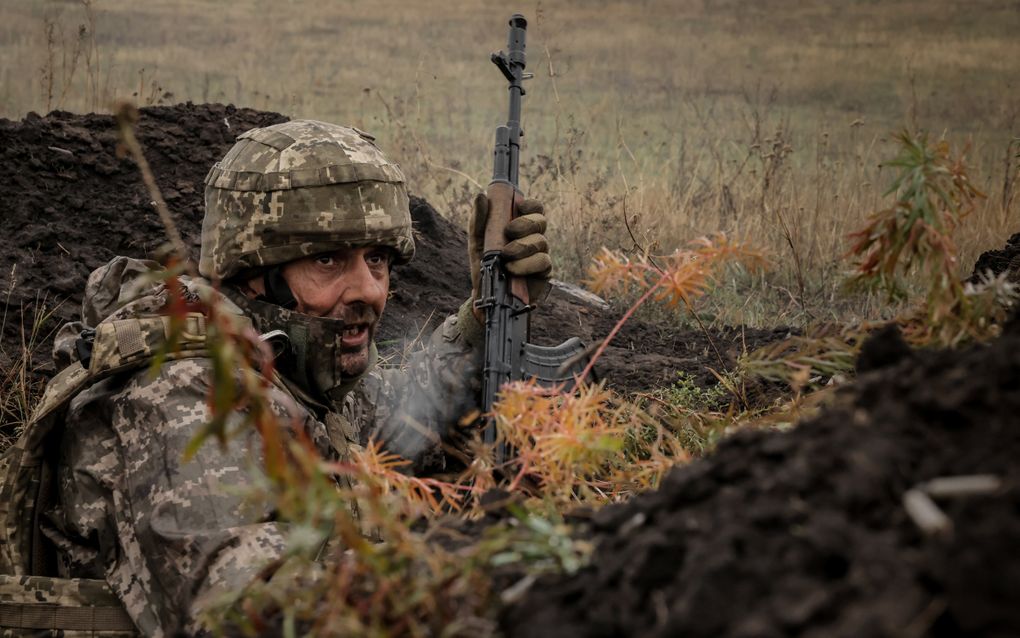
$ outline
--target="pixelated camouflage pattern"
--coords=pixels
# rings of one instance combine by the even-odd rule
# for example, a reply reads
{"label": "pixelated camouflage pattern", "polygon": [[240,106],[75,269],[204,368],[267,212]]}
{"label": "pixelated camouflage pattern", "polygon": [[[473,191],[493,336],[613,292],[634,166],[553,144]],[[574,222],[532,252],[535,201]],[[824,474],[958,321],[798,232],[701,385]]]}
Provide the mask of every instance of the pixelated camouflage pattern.
{"label": "pixelated camouflage pattern", "polygon": [[246,132],[207,176],[199,271],[210,279],[227,279],[243,270],[281,263],[343,247],[388,246],[396,250],[398,263],[411,260],[414,250],[404,177],[398,166],[388,161],[368,135],[353,128],[309,120],[296,120]]}
{"label": "pixelated camouflage pattern", "polygon": [[[197,634],[208,629],[206,612],[259,576],[266,565],[284,555],[288,531],[267,505],[244,498],[260,483],[261,449],[254,432],[223,447],[204,445],[190,463],[183,463],[183,452],[194,433],[209,417],[206,401],[212,363],[199,349],[163,363],[154,376],[145,367],[143,354],[122,355],[121,347],[152,349],[145,327],[164,326],[162,319],[148,313],[163,306],[164,286],[145,280],[146,263],[115,260],[91,277],[83,317],[109,314],[99,322],[92,364],[107,371],[97,379],[76,360],[56,377],[38,414],[1,464],[21,470],[22,481],[4,480],[0,517],[0,561],[4,572],[105,581],[143,635]],[[415,471],[443,469],[445,458],[439,444],[457,439],[457,418],[477,402],[478,326],[468,310],[446,320],[403,370],[376,367],[354,383],[350,391],[326,405],[310,398],[286,378],[275,379],[269,393],[274,412],[285,419],[295,418],[326,458],[339,458],[349,447],[373,440],[413,461]],[[210,294],[205,282],[184,280],[190,295]],[[120,337],[115,322],[133,320],[136,326]],[[42,546],[54,564],[33,560]],[[103,361],[107,357],[133,361],[120,367]],[[223,307],[241,310],[223,297]],[[32,525],[39,502],[39,526]],[[244,414],[232,416],[235,426]]]}
{"label": "pixelated camouflage pattern", "polygon": [[326,399],[327,394],[339,386],[344,390],[348,389],[355,379],[345,384],[340,364],[340,354],[342,347],[342,335],[345,325],[341,319],[313,316],[286,309],[276,304],[250,298],[231,286],[225,286],[223,292],[252,322],[259,333],[264,334],[279,330],[284,332],[289,343],[282,354],[276,360],[277,369],[305,393],[321,402]]}
{"label": "pixelated camouflage pattern", "polygon": [[[192,461],[184,463],[183,453],[198,427],[210,418],[205,400],[212,369],[209,358],[192,358],[166,362],[155,377],[142,369],[124,380],[111,377],[89,387],[71,402],[66,420],[68,425],[59,448],[56,478],[59,508],[52,509],[42,524],[42,533],[57,549],[60,576],[105,578],[143,633],[157,636],[170,629],[199,630],[192,623],[224,594],[243,588],[268,561],[283,554],[286,547],[286,528],[275,521],[271,510],[245,498],[245,488],[253,488],[261,465],[260,448],[254,433],[221,449],[215,445],[203,446]],[[324,427],[275,385],[269,388],[271,406],[284,423],[292,417],[322,445],[329,439]],[[236,427],[244,415],[235,414],[231,426]],[[332,449],[319,447],[322,454],[332,456]]]}
{"label": "pixelated camouflage pattern", "polygon": [[0,575],[0,603],[39,603],[62,604],[70,606],[95,605],[104,606],[119,606],[119,600],[104,581],[84,579],[64,579],[59,581],[50,578],[34,576],[12,576]]}
{"label": "pixelated camouflage pattern", "polygon": [[82,636],[124,637],[139,635],[116,595],[104,581],[85,579],[63,579],[33,576],[0,576],[0,637],[56,636],[68,638]]}
{"label": "pixelated camouflage pattern", "polygon": [[[24,522],[35,517],[35,504],[44,485],[49,483],[46,443],[57,421],[49,417],[64,405],[85,386],[122,371],[144,367],[165,342],[171,328],[166,316],[143,314],[165,305],[167,295],[165,286],[150,276],[155,263],[119,257],[90,276],[86,294],[96,293],[98,304],[109,304],[110,316],[96,326],[90,365],[86,368],[77,359],[72,340],[66,337],[56,343],[54,351],[67,351],[58,358],[68,359],[68,364],[51,380],[33,413],[32,424],[0,458],[0,572],[10,574],[37,573],[41,568],[34,549],[39,543]],[[188,336],[204,333],[204,317],[193,313],[187,317],[179,351],[170,355],[171,359],[201,354],[202,342]],[[119,286],[123,292],[133,288],[142,296],[137,299],[129,299],[113,294]],[[96,306],[87,303],[82,316],[95,317]],[[251,322],[238,315],[237,322]]]}

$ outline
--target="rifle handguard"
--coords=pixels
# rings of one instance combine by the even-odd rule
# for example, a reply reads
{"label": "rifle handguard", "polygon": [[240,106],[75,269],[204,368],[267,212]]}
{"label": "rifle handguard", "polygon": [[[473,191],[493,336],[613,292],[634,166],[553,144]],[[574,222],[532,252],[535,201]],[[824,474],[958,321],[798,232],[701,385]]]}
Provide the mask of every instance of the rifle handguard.
{"label": "rifle handguard", "polygon": [[[509,181],[493,181],[488,187],[486,194],[489,200],[489,211],[483,241],[483,249],[485,253],[500,252],[506,244],[505,229],[514,216],[517,204],[524,200],[522,195]],[[526,281],[523,277],[510,276],[510,283],[511,293],[525,304],[530,304],[529,294]]]}

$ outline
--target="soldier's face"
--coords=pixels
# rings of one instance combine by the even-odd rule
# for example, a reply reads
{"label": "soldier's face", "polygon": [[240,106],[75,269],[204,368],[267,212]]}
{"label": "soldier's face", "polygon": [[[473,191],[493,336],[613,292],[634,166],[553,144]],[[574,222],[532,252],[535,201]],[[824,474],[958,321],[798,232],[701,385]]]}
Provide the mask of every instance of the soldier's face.
{"label": "soldier's face", "polygon": [[341,344],[341,367],[343,374],[353,376],[364,373],[369,365],[369,347],[374,337],[378,322],[383,313],[389,290],[389,275],[392,252],[386,248],[373,247],[345,249],[296,260],[284,265],[282,273],[298,303],[296,310],[309,315],[340,319],[348,326],[343,333]]}

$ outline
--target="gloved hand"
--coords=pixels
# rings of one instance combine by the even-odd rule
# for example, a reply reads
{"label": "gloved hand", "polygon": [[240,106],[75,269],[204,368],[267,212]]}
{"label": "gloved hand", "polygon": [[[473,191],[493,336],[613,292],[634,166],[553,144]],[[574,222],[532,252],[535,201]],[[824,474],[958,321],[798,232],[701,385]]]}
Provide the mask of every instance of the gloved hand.
{"label": "gloved hand", "polygon": [[[547,224],[542,203],[536,200],[526,200],[520,202],[517,207],[518,215],[505,227],[505,236],[508,242],[502,251],[507,269],[512,275],[526,278],[530,304],[541,301],[548,292],[552,266],[547,240],[544,234]],[[489,200],[483,192],[474,199],[474,211],[470,220],[468,238],[468,252],[472,281],[472,298],[477,300],[480,288],[480,270],[483,251],[485,227],[489,211]]]}

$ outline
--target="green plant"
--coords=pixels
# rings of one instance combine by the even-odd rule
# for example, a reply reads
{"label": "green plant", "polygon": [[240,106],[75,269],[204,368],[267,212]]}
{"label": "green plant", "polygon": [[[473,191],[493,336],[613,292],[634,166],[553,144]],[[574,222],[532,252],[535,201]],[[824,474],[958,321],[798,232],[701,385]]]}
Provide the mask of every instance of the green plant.
{"label": "green plant", "polygon": [[700,412],[717,410],[723,407],[730,396],[725,384],[719,383],[709,386],[699,385],[692,374],[682,371],[677,373],[677,378],[671,386],[658,393],[662,400],[673,405],[682,406],[686,409]]}
{"label": "green plant", "polygon": [[848,327],[820,324],[808,328],[804,334],[792,336],[742,356],[739,362],[739,367],[743,374],[754,376],[770,381],[786,382],[796,393],[806,388],[815,389],[835,376],[852,373],[862,338],[866,335],[868,327]]}
{"label": "green plant", "polygon": [[981,286],[968,288],[960,278],[957,247],[953,236],[965,218],[973,213],[984,194],[973,184],[965,164],[965,151],[953,157],[947,140],[931,141],[926,133],[913,134],[904,131],[896,137],[900,145],[900,154],[888,165],[899,170],[887,194],[895,198],[892,205],[873,214],[864,228],[852,234],[853,244],[849,252],[856,258],[856,273],[851,280],[852,285],[876,286],[893,295],[904,295],[901,278],[912,270],[917,269],[926,290],[922,307],[914,314],[901,319],[908,338],[916,343],[935,343],[949,347],[969,339],[983,339],[995,334],[997,321],[1011,304],[1015,295],[1006,287],[987,281]]}
{"label": "green plant", "polygon": [[[954,346],[965,340],[979,340],[993,336],[1018,297],[1015,287],[1003,277],[983,276],[978,284],[965,284],[960,278],[957,247],[953,237],[965,219],[973,213],[984,194],[975,187],[965,165],[965,152],[953,157],[947,140],[931,141],[926,133],[913,134],[904,130],[896,136],[900,153],[887,165],[898,170],[886,195],[893,198],[892,204],[872,214],[863,228],[851,234],[850,258],[854,259],[855,272],[848,282],[850,287],[877,289],[896,299],[908,296],[905,278],[914,273],[925,291],[922,303],[896,317],[908,340],[917,345]],[[861,343],[874,324],[864,323],[857,325],[816,325],[806,332],[761,349],[741,359],[743,371],[769,380],[782,380],[797,390],[851,372]]]}
{"label": "green plant", "polygon": [[[713,385],[698,384],[694,376],[686,372],[678,372],[676,381],[667,388],[647,393],[638,394],[635,398],[654,420],[674,436],[683,450],[694,456],[701,456],[710,451],[721,438],[733,420],[725,410],[733,404],[733,389],[741,384],[734,373],[726,374]],[[644,436],[659,436],[658,432],[653,429],[647,429]]]}

